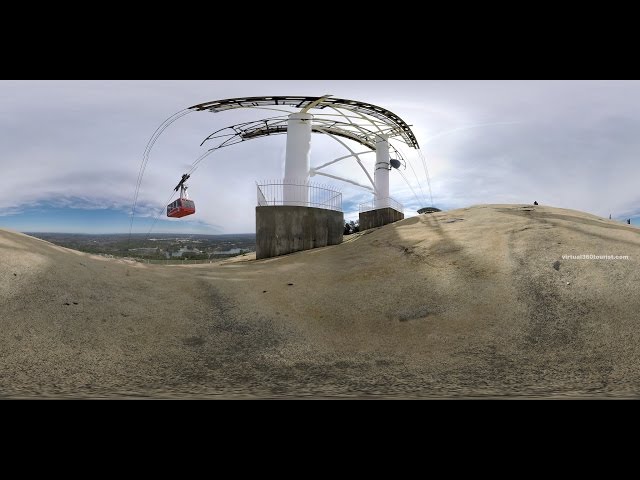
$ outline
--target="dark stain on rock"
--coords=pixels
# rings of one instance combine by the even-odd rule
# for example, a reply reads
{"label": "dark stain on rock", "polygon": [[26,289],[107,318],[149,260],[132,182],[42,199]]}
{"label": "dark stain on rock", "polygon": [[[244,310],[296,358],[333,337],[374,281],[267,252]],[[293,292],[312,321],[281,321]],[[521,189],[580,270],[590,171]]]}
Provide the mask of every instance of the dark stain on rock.
{"label": "dark stain on rock", "polygon": [[553,268],[557,271],[559,271],[560,265],[560,261],[555,261],[553,264]]}
{"label": "dark stain on rock", "polygon": [[426,306],[422,306],[414,308],[408,308],[398,311],[395,316],[396,319],[401,322],[408,322],[406,321],[421,319],[433,314],[432,309]]}
{"label": "dark stain on rock", "polygon": [[198,336],[194,336],[192,337],[188,337],[183,340],[183,343],[188,346],[199,346],[204,344],[205,342],[203,338]]}

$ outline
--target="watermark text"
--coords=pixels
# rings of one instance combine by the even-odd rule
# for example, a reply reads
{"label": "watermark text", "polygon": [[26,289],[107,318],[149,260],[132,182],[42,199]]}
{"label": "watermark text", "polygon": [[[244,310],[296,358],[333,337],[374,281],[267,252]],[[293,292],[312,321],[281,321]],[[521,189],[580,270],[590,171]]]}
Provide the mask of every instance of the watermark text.
{"label": "watermark text", "polygon": [[562,255],[562,260],[628,260],[631,258],[627,255],[606,255],[584,254],[577,255]]}

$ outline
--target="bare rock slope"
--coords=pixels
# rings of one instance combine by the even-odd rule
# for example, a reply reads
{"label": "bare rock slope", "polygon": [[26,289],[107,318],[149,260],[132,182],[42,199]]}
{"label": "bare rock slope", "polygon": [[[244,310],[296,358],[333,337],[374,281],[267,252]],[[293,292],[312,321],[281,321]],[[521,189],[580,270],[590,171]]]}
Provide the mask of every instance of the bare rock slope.
{"label": "bare rock slope", "polygon": [[[0,397],[85,397],[333,397],[570,396],[637,396],[640,392],[640,229],[580,212],[543,206],[484,205],[415,217],[391,225],[346,237],[344,244],[263,260],[236,259],[219,264],[190,266],[151,266],[75,252],[20,234],[0,229]],[[628,255],[620,260],[562,260],[562,255]]]}

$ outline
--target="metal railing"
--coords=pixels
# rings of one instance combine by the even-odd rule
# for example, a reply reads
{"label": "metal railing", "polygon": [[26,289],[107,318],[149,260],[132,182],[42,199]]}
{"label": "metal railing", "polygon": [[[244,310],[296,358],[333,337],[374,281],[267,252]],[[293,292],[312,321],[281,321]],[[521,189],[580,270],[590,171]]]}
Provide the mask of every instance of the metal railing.
{"label": "metal railing", "polygon": [[368,202],[363,203],[359,204],[359,211],[360,213],[374,210],[384,208],[391,208],[401,213],[404,213],[404,209],[403,205],[398,202],[391,197],[388,197],[380,199],[374,199]]}
{"label": "metal railing", "polygon": [[285,182],[282,180],[257,182],[257,202],[258,206],[305,206],[333,210],[342,212],[342,193],[326,185],[316,184],[309,182]]}

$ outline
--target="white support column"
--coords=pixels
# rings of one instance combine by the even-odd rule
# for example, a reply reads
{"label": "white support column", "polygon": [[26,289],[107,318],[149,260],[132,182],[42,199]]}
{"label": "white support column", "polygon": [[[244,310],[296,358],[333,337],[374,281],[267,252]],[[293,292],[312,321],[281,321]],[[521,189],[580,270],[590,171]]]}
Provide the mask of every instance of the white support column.
{"label": "white support column", "polygon": [[306,113],[294,113],[289,116],[287,131],[286,158],[285,165],[284,186],[283,195],[284,205],[290,205],[307,206],[309,201],[309,191],[308,186],[310,171],[310,156],[312,124],[313,115]]}
{"label": "white support column", "polygon": [[374,205],[375,209],[384,208],[388,206],[389,188],[389,173],[390,165],[388,135],[377,135],[376,142],[376,162],[374,170],[374,180],[376,191]]}

